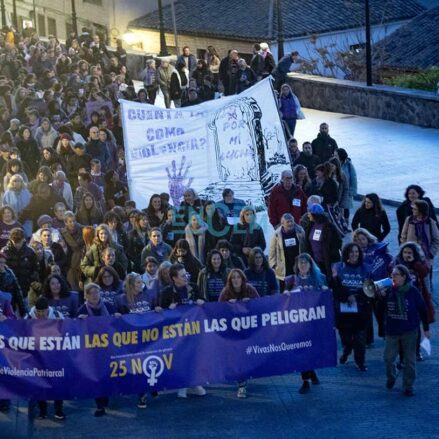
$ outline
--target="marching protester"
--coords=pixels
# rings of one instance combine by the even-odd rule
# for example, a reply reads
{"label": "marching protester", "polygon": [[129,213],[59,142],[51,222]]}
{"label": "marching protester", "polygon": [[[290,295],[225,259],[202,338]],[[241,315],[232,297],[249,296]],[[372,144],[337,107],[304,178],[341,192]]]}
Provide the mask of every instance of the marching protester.
{"label": "marching protester", "polygon": [[364,197],[361,205],[354,214],[352,221],[352,229],[355,230],[360,227],[366,229],[380,241],[383,241],[384,239],[389,233],[391,229],[389,221],[385,210],[378,195],[374,193],[370,193]]}
{"label": "marching protester", "polygon": [[333,269],[333,278],[332,282],[336,301],[337,313],[337,326],[343,347],[343,353],[339,360],[341,364],[346,364],[353,349],[355,363],[361,372],[367,371],[367,367],[365,363],[366,358],[366,335],[367,323],[371,312],[368,298],[363,291],[363,282],[370,277],[370,267],[365,264],[363,260],[363,253],[359,246],[353,242],[344,246],[342,253],[342,261],[336,264]]}
{"label": "marching protester", "polygon": [[[188,274],[184,266],[180,263],[176,263],[171,266],[169,274],[171,282],[171,285],[167,286],[160,292],[160,301],[159,306],[164,309],[168,308],[173,309],[179,305],[194,303],[200,304],[204,303],[195,284],[190,284]],[[198,396],[205,396],[207,392],[202,386],[199,385],[189,389],[185,388],[179,389],[178,396],[180,398],[186,399],[188,395],[188,391],[192,394]]]}
{"label": "marching protester", "polygon": [[294,218],[291,214],[286,213],[282,215],[281,222],[281,226],[277,228],[271,240],[269,252],[269,263],[271,268],[275,271],[276,277],[280,283],[281,289],[283,289],[285,277],[294,273],[294,263],[295,259],[303,250],[305,243],[305,233],[301,226],[295,223]]}
{"label": "marching protester", "polygon": [[384,358],[387,378],[386,387],[390,390],[394,387],[397,376],[397,372],[395,364],[395,360],[401,348],[404,357],[403,380],[403,387],[404,395],[410,397],[414,395],[413,387],[416,375],[416,349],[418,334],[418,330],[421,320],[425,337],[430,338],[429,325],[427,319],[425,304],[417,288],[412,285],[409,271],[404,265],[396,265],[392,272],[392,287],[386,294],[384,298],[386,310],[386,338],[384,354]]}
{"label": "marching protester", "polygon": [[[306,253],[301,253],[295,258],[294,271],[295,274],[293,274],[285,278],[285,293],[289,294],[293,290],[308,288],[314,288],[318,289],[327,287],[326,277],[322,273],[310,255]],[[309,380],[314,385],[320,384],[320,381],[315,371],[316,370],[302,371],[301,376],[303,382],[299,392],[301,394],[305,394],[309,392],[311,387]]]}
{"label": "marching protester", "polygon": [[[218,301],[223,302],[235,303],[238,301],[245,301],[259,297],[257,290],[252,285],[248,283],[245,275],[241,269],[232,269],[229,273],[226,284],[219,296]],[[247,381],[239,381],[238,386],[237,397],[241,399],[247,398]]]}
{"label": "marching protester", "polygon": [[[49,306],[49,303],[46,297],[40,296],[36,301],[35,305],[30,309],[29,313],[26,318],[42,320],[47,319],[51,320],[64,318],[63,314],[55,309],[51,306]],[[66,417],[64,413],[63,400],[54,400],[54,410],[55,408],[54,418],[59,421],[64,421]],[[48,406],[47,401],[38,400],[39,414],[39,419],[46,419],[48,415]]]}
{"label": "marching protester", "polygon": [[[381,280],[390,276],[394,263],[393,259],[388,250],[388,243],[382,242],[378,243],[376,237],[369,233],[366,229],[359,228],[354,231],[352,236],[353,242],[359,246],[363,253],[364,261],[370,268],[371,277],[376,280]],[[385,334],[384,323],[384,319],[382,303],[375,298],[370,301],[378,324],[378,336],[383,338]],[[374,340],[374,334],[372,314],[369,314],[367,332],[367,346],[373,345]]]}
{"label": "marching protester", "polygon": [[[0,324],[9,331],[17,324],[8,321],[22,318],[37,319],[111,318],[120,314],[141,314],[146,326],[153,310],[158,311],[165,325],[176,323],[177,305],[229,308],[212,302],[234,303],[259,297],[256,308],[277,298],[270,298],[280,292],[311,291],[330,285],[337,303],[337,324],[344,349],[339,361],[345,364],[352,350],[359,370],[366,371],[366,345],[372,343],[371,306],[377,314],[379,336],[385,336],[385,359],[389,389],[395,384],[394,361],[399,352],[405,366],[403,388],[407,395],[413,394],[416,355],[420,360],[420,323],[426,332],[436,318],[428,279],[439,244],[439,233],[434,206],[420,185],[407,186],[403,203],[396,209],[401,247],[395,261],[391,261],[387,242],[391,226],[378,194],[368,193],[352,218],[353,240],[342,249],[342,239],[349,241],[346,224],[357,189],[356,171],[347,153],[329,134],[328,123],[322,123],[316,140],[303,142],[300,152],[297,139],[288,139],[289,151],[283,150],[283,139],[268,139],[271,134],[261,131],[255,104],[249,119],[240,119],[256,138],[256,146],[251,152],[261,163],[257,179],[264,183],[261,198],[267,200],[268,212],[260,204],[250,204],[253,187],[240,184],[248,175],[232,176],[224,170],[222,144],[217,145],[218,170],[225,173],[221,185],[208,185],[189,173],[191,154],[198,154],[193,143],[180,142],[179,136],[156,145],[148,152],[155,156],[168,150],[170,163],[162,168],[168,193],[134,193],[131,184],[134,178],[128,157],[134,153],[124,141],[122,100],[154,105],[161,89],[167,106],[185,107],[182,113],[191,114],[191,106],[215,97],[237,95],[272,74],[281,93],[276,102],[282,120],[293,137],[297,120],[302,118],[300,104],[286,80],[289,69],[302,64],[296,51],[282,58],[277,66],[266,42],[247,48],[252,60],[232,49],[227,55],[211,46],[197,58],[186,46],[174,66],[168,59],[151,59],[137,79],[128,54],[118,40],[116,52],[107,51],[103,38],[86,29],[78,36],[73,31],[65,45],[52,36],[43,42],[34,31],[5,29],[0,34],[0,149],[2,191],[0,217]],[[393,285],[383,298],[368,299],[362,292],[362,282],[369,277],[378,282],[391,274]],[[278,156],[263,158],[276,166],[274,174],[262,167],[262,156],[270,141],[278,141]],[[314,369],[302,371],[301,395],[320,382]],[[241,116],[237,109],[250,99],[241,95],[223,102],[240,102],[226,114],[231,120]],[[178,397],[207,394],[202,385],[189,389],[178,389]],[[106,415],[107,396],[97,397],[95,417]],[[63,401],[55,401],[55,419],[65,419]],[[172,117],[173,112],[145,106],[159,118]],[[247,397],[246,382],[239,381],[237,397]],[[39,401],[40,418],[47,418],[48,403]],[[179,166],[173,153],[187,148],[187,153]],[[137,407],[146,408],[146,393],[138,394]],[[55,324],[45,323],[49,330],[27,321],[49,336]],[[144,89],[135,92],[132,79],[142,80]],[[9,401],[0,400],[0,412],[9,409]],[[239,314],[244,303],[229,306]]]}
{"label": "marching protester", "polygon": [[260,247],[255,247],[250,250],[248,257],[248,267],[244,272],[248,282],[250,284],[255,287],[260,297],[264,296],[278,294],[280,291],[278,282],[274,270],[270,267],[267,259]]}

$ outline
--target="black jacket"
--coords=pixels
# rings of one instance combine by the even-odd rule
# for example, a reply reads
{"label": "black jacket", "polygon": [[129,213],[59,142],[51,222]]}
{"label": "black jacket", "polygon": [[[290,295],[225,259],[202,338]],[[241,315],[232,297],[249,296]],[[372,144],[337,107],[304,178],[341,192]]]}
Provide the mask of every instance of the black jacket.
{"label": "black jacket", "polygon": [[[184,304],[180,296],[176,290],[174,284],[166,287],[160,292],[159,302],[160,308],[168,308],[173,303],[180,304],[178,305]],[[188,301],[195,301],[200,298],[199,290],[196,284],[190,283],[187,285]]]}
{"label": "black jacket", "polygon": [[5,247],[0,251],[6,255],[8,267],[13,271],[21,288],[24,297],[27,297],[27,295],[31,282],[35,281],[39,281],[38,268],[39,268],[36,254],[25,242],[19,251],[9,240]]}
{"label": "black jacket", "polygon": [[312,141],[312,150],[313,154],[319,157],[321,163],[328,161],[334,154],[335,150],[339,148],[336,141],[328,135],[323,136],[320,132],[317,136],[317,138]]}
{"label": "black jacket", "polygon": [[301,152],[298,159],[294,161],[293,165],[295,166],[299,164],[300,164],[306,167],[308,171],[308,173],[311,179],[314,179],[315,175],[315,168],[319,163],[320,165],[320,161],[319,157],[313,154],[309,156],[306,155],[302,152]]}
{"label": "black jacket", "polygon": [[[322,230],[322,236],[323,254],[325,274],[329,279],[331,278],[332,268],[332,264],[340,261],[340,252],[342,245],[342,241],[336,228],[327,218],[325,218]],[[304,251],[314,257],[310,241],[310,235],[314,222],[310,220],[305,229],[305,236]]]}
{"label": "black jacket", "polygon": [[380,215],[376,217],[374,209],[367,209],[360,207],[355,213],[352,220],[352,229],[355,230],[358,228],[364,228],[372,234],[377,237],[378,241],[383,241],[385,237],[389,234],[390,230],[390,224],[385,210],[382,210]]}

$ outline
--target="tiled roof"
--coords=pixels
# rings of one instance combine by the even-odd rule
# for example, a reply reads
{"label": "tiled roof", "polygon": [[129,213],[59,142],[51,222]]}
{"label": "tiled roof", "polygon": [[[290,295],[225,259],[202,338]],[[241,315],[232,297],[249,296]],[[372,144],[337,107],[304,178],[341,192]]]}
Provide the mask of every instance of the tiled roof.
{"label": "tiled roof", "polygon": [[[275,39],[277,34],[277,21],[276,6],[270,13],[270,5],[276,5],[276,1],[264,0],[176,0],[175,5],[177,28],[179,33],[234,39],[257,40],[255,41]],[[285,38],[291,38],[306,35],[359,27],[364,25],[364,0],[282,0],[283,22]],[[370,0],[371,20],[373,24],[411,19],[425,10],[416,0]],[[130,22],[129,27],[136,28],[159,29],[158,11],[155,11]],[[173,32],[173,24],[170,5],[163,7],[165,31]]]}
{"label": "tiled roof", "polygon": [[405,68],[425,69],[432,66],[439,66],[439,6],[422,13],[384,39],[374,47],[377,63],[379,57],[381,62],[385,66],[404,69]]}

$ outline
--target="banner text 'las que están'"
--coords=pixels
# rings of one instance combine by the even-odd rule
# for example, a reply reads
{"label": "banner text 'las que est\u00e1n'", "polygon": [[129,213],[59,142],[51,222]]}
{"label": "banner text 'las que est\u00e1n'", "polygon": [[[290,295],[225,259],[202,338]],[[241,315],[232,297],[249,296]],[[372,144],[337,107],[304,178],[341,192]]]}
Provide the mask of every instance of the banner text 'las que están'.
{"label": "banner text 'las que est\u00e1n'", "polygon": [[90,398],[114,394],[127,394],[235,381],[332,366],[336,366],[336,343],[332,297],[328,290],[308,290],[290,295],[280,295],[233,303],[207,303],[203,305],[185,305],[172,310],[135,315],[127,315],[120,318],[108,317],[88,318],[84,320],[35,320],[7,321],[0,323],[0,399],[18,398],[27,399],[59,399]]}

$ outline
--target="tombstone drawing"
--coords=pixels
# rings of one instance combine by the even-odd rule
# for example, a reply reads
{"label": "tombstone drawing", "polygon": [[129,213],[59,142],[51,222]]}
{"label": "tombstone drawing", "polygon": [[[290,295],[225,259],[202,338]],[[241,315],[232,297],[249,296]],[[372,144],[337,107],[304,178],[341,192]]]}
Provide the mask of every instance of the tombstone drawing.
{"label": "tombstone drawing", "polygon": [[261,124],[262,111],[254,98],[240,98],[213,114],[208,125],[213,134],[218,173],[220,181],[259,181],[266,169],[265,152]]}

